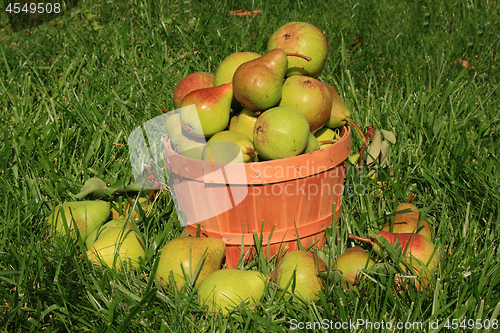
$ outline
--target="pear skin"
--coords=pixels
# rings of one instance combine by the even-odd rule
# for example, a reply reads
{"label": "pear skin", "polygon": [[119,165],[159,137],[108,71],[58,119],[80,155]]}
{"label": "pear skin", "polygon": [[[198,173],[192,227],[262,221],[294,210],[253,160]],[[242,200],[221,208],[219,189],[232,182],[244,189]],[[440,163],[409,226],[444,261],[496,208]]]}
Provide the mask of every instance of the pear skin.
{"label": "pear skin", "polygon": [[259,302],[262,298],[266,284],[266,279],[264,275],[257,271],[245,271],[237,269],[222,269],[209,274],[201,283],[198,290],[199,302],[203,305],[207,305],[210,312],[214,314],[220,312],[225,315],[231,310],[243,302],[251,304]]}
{"label": "pear skin", "polygon": [[[318,300],[319,298],[318,292],[322,287],[322,283],[318,272],[326,270],[326,266],[322,259],[313,253],[303,250],[297,250],[288,253],[279,260],[278,264],[273,274],[274,281],[281,289],[285,289],[288,284],[287,290],[291,292],[293,283],[295,286],[293,293],[301,297],[306,301],[311,302]],[[295,283],[291,280],[295,274]]]}
{"label": "pear skin", "polygon": [[126,228],[116,227],[109,228],[95,241],[87,252],[88,259],[96,264],[104,263],[106,265],[119,271],[123,268],[128,269],[140,267],[139,260],[139,256],[146,260],[146,256],[143,244],[138,234],[134,231]]}
{"label": "pear skin", "polygon": [[229,163],[234,162],[245,163],[254,162],[255,158],[258,154],[254,147],[252,140],[249,137],[242,133],[229,130],[220,132],[211,137],[203,151],[202,158],[205,161],[211,161],[221,163]]}
{"label": "pear skin", "polygon": [[260,55],[254,52],[234,52],[229,55],[221,61],[214,74],[214,85],[217,86],[231,82],[233,78],[235,72],[240,65],[246,62],[256,59],[260,57]]}
{"label": "pear skin", "polygon": [[86,246],[87,250],[90,249],[94,242],[105,232],[110,228],[124,228],[136,231],[138,231],[138,228],[133,219],[129,219],[125,216],[121,216],[116,219],[114,219],[95,229],[87,236],[86,241]]}
{"label": "pear skin", "polygon": [[196,279],[195,284],[197,286],[211,273],[219,270],[225,255],[225,244],[220,238],[202,237],[182,237],[171,240],[163,247],[160,254],[160,260],[156,275],[157,280],[165,287],[170,285],[170,271],[172,271],[178,291],[183,288],[185,280],[184,273],[191,278],[204,255],[205,257],[200,270]]}
{"label": "pear skin", "polygon": [[181,105],[182,100],[186,95],[195,90],[212,87],[214,86],[214,74],[209,73],[200,71],[192,73],[181,79],[174,90],[173,97],[173,102],[176,109],[178,109]]}
{"label": "pear skin", "polygon": [[306,148],[304,152],[304,154],[312,152],[320,149],[320,145],[318,141],[312,132],[310,132],[308,138],[308,143]]}
{"label": "pear skin", "polygon": [[282,96],[283,79],[287,70],[288,62],[286,52],[279,47],[268,52],[264,55],[256,59],[244,63],[237,68],[233,77],[233,90],[235,99],[245,108],[252,111],[269,109],[277,104],[280,100]]}
{"label": "pear skin", "polygon": [[332,107],[331,112],[329,118],[325,124],[326,127],[331,128],[337,128],[346,125],[347,121],[346,118],[350,117],[351,113],[347,106],[339,95],[335,88],[326,82],[321,82],[326,86],[330,92],[332,97]]}
{"label": "pear skin", "polygon": [[340,271],[344,277],[346,281],[342,280],[342,287],[346,290],[348,287],[346,280],[350,285],[354,285],[358,281],[357,277],[360,270],[369,268],[374,265],[374,261],[371,259],[369,254],[360,247],[356,246],[348,249],[342,254],[338,257],[334,263],[333,268]]}
{"label": "pear skin", "polygon": [[258,117],[255,112],[244,108],[241,112],[235,115],[231,118],[229,126],[229,130],[238,132],[242,133],[246,135],[251,139],[253,139],[253,133],[256,121],[257,121]]}
{"label": "pear skin", "polygon": [[[233,97],[232,83],[228,83],[216,87],[201,89],[193,91],[183,98],[180,111],[182,128],[187,134],[197,138],[208,138],[226,128],[229,122],[231,109],[231,104]],[[190,107],[192,105],[196,106],[194,108]]]}
{"label": "pear skin", "polygon": [[[67,202],[55,207],[54,211],[47,217],[47,221],[52,228],[59,234],[63,236],[66,235],[66,230],[69,230],[73,238],[76,238],[75,227],[79,232],[81,237],[85,240],[91,232],[97,228],[111,216],[111,207],[108,202],[99,200],[93,200],[91,201],[81,201]],[[67,225],[64,225],[64,217]]]}
{"label": "pear skin", "polygon": [[420,220],[420,214],[419,210],[415,205],[408,203],[400,203],[396,208],[396,212],[402,211],[410,209],[411,211],[405,213],[401,213],[394,216],[387,222],[384,225],[381,231],[388,231],[396,233],[417,233],[422,235],[432,241],[433,237],[433,230],[428,222],[424,219]]}
{"label": "pear skin", "polygon": [[395,277],[395,285],[400,289],[408,290],[410,286],[421,292],[425,292],[429,296],[432,288],[432,274],[428,267],[421,262],[412,257],[405,256],[400,259],[405,262],[409,265],[410,269],[409,269],[401,262],[399,265],[403,271],[405,275],[397,274]]}

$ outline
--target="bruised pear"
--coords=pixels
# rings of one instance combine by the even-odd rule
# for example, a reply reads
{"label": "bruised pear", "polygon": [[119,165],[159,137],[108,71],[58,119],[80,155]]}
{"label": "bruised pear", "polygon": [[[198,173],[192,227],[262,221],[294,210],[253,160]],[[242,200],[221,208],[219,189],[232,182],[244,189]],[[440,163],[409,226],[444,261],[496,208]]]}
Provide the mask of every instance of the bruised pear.
{"label": "bruised pear", "polygon": [[211,137],[204,148],[202,156],[202,160],[223,163],[229,163],[233,162],[238,163],[245,163],[254,162],[258,153],[254,148],[253,142],[249,137],[242,133],[229,130],[220,132]]}
{"label": "bruised pear", "polygon": [[184,285],[185,278],[184,273],[190,278],[192,278],[199,263],[202,259],[201,268],[196,278],[195,284],[198,285],[210,274],[220,268],[223,259],[225,255],[225,244],[220,238],[202,237],[181,237],[170,241],[161,249],[158,268],[156,274],[156,278],[162,285],[167,286],[171,284],[170,273],[171,271],[177,287],[180,291]]}
{"label": "bruised pear", "polygon": [[334,264],[333,268],[341,272],[344,277],[346,281],[342,280],[342,286],[345,290],[347,286],[346,280],[350,285],[354,285],[357,281],[357,277],[360,270],[369,268],[374,265],[374,261],[371,258],[369,254],[360,247],[356,246],[348,249],[341,255],[337,258]]}
{"label": "bruised pear", "polygon": [[[288,253],[279,261],[273,275],[274,281],[281,289],[285,289],[300,297],[306,301],[311,302],[318,300],[319,296],[318,292],[322,287],[322,283],[318,272],[326,270],[326,266],[322,259],[313,253],[303,250],[297,250]],[[295,288],[292,290],[292,285]]]}
{"label": "bruised pear", "polygon": [[105,201],[97,200],[99,201],[83,201],[67,202],[55,207],[54,211],[48,216],[47,221],[54,231],[61,235],[65,235],[68,230],[74,239],[76,235],[75,229],[77,229],[84,241],[90,233],[110,217],[111,211],[111,207],[109,203]]}
{"label": "bruised pear", "polygon": [[266,284],[266,279],[264,275],[257,271],[245,271],[237,269],[223,269],[214,272],[207,276],[200,284],[198,294],[200,304],[208,306],[208,310],[212,313],[216,313],[220,312],[225,315],[231,310],[243,302],[249,304],[253,304],[259,302],[263,295]]}
{"label": "bruised pear", "polygon": [[271,160],[285,158],[295,156],[300,154],[306,149],[308,142],[310,130],[309,123],[303,114],[292,108],[284,106],[279,106],[266,111],[259,116],[255,125],[253,136],[254,145],[259,154],[259,158],[267,160]]}

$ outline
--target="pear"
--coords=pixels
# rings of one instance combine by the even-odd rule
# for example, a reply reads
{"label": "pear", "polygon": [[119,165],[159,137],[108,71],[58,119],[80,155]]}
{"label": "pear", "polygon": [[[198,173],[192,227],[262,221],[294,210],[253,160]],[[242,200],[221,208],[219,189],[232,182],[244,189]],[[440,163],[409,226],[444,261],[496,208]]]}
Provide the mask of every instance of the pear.
{"label": "pear", "polygon": [[[75,227],[78,229],[81,237],[85,240],[90,233],[110,217],[111,211],[111,206],[107,201],[81,201],[67,202],[55,207],[54,211],[47,217],[47,221],[52,228],[59,234],[63,236],[66,235],[66,230],[69,230],[73,238],[76,238]],[[64,218],[67,225],[64,225]]]}
{"label": "pear", "polygon": [[347,123],[347,118],[351,115],[350,111],[344,102],[339,95],[335,88],[326,82],[322,82],[327,88],[330,92],[332,97],[332,106],[329,118],[325,124],[326,127],[331,128],[337,128],[343,126]]}
{"label": "pear", "polygon": [[350,285],[354,285],[357,281],[357,277],[360,270],[369,268],[374,265],[374,261],[371,259],[370,255],[366,252],[360,247],[356,246],[357,247],[352,247],[346,250],[343,254],[338,257],[334,263],[333,268],[340,271],[344,277],[346,281],[342,280],[342,287],[347,290],[347,285],[346,280]]}
{"label": "pear", "polygon": [[310,126],[310,131],[314,133],[322,127],[323,127],[330,117],[332,106],[332,96],[327,87],[321,82],[311,77],[300,75],[294,75],[287,78],[283,84],[281,100],[279,106],[287,106],[296,109],[304,115],[308,121]]}
{"label": "pear", "polygon": [[171,142],[172,149],[182,155],[188,157],[201,160],[202,156],[203,149],[206,143],[205,138],[196,138],[188,135],[184,133],[182,129],[181,116],[178,112],[168,117],[166,121],[166,126],[167,134]]}
{"label": "pear", "polygon": [[325,65],[328,53],[328,44],[325,36],[321,30],[311,24],[303,22],[290,22],[279,28],[273,33],[268,42],[267,49],[269,51],[276,48],[281,48],[290,53],[297,53],[311,58],[310,62],[299,58],[289,58],[286,76],[297,75],[305,75],[317,78],[321,73]]}
{"label": "pear", "polygon": [[207,276],[200,284],[198,293],[199,301],[202,305],[208,305],[208,308],[211,313],[216,313],[220,312],[225,315],[231,310],[243,302],[251,304],[259,302],[263,295],[266,284],[266,279],[264,275],[257,271],[246,271],[235,269],[223,269],[214,272]]}
{"label": "pear", "polygon": [[418,208],[414,205],[407,203],[401,203],[397,205],[396,211],[403,211],[411,208],[411,212],[401,213],[396,215],[383,225],[381,231],[387,231],[397,233],[418,233],[432,241],[433,237],[433,230],[428,222],[424,219],[420,220],[420,214]]}
{"label": "pear", "polygon": [[377,232],[377,237],[367,238],[360,237],[350,234],[349,238],[371,243],[375,253],[382,256],[382,249],[388,243],[395,247],[396,242],[399,242],[402,256],[411,256],[411,257],[421,261],[429,270],[432,274],[437,269],[440,258],[439,251],[429,239],[419,234],[411,233],[395,233],[384,231]]}
{"label": "pear", "polygon": [[[128,217],[133,204],[127,204],[124,210],[125,211],[120,212],[113,207],[111,207],[111,211],[112,219],[115,220],[120,219],[118,218]],[[136,205],[136,209],[132,212],[132,216],[136,221],[137,222],[141,222],[141,217],[139,214],[139,210]],[[138,200],[138,204],[142,204],[144,206],[143,209],[147,209],[146,208],[148,204],[148,198],[144,197],[140,197]]]}
{"label": "pear", "polygon": [[308,138],[308,143],[304,152],[304,154],[312,152],[320,149],[320,145],[318,141],[312,132],[310,132]]}
{"label": "pear", "polygon": [[195,90],[206,88],[214,87],[214,74],[199,71],[188,75],[179,81],[174,90],[173,97],[173,102],[176,109],[180,107],[183,99],[186,95]]}
{"label": "pear", "polygon": [[333,144],[334,143],[321,143],[321,142],[338,140],[340,139],[340,135],[339,135],[333,130],[325,126],[324,126],[316,132],[314,134],[320,144],[320,149],[322,149],[329,146]]}
{"label": "pear", "polygon": [[229,126],[229,130],[238,132],[242,133],[246,135],[253,140],[253,132],[256,122],[258,118],[254,111],[251,111],[247,109],[243,108],[240,113],[236,114],[231,118]]}
{"label": "pear", "polygon": [[237,68],[234,74],[232,83],[233,83],[234,96],[236,100],[242,104],[244,108],[252,111],[269,109],[277,104],[281,98],[282,92],[283,81],[287,68],[288,61],[286,52],[280,48],[269,51],[261,57],[244,63]]}
{"label": "pear", "polygon": [[86,253],[89,260],[95,263],[103,263],[109,267],[118,270],[124,269],[140,268],[139,257],[146,258],[146,256],[143,243],[138,233],[127,228],[117,227],[111,227],[106,230],[92,245]]}
{"label": "pear", "polygon": [[284,106],[279,106],[268,110],[260,115],[255,125],[253,136],[254,145],[259,154],[259,159],[271,160],[295,156],[302,153],[307,147],[310,130],[309,123],[303,114],[292,108]]}
{"label": "pear", "polygon": [[[405,275],[397,274],[395,277],[395,283],[398,288],[408,290],[408,286],[411,286],[421,292],[425,292],[428,296],[432,287],[431,281],[432,279],[432,274],[428,267],[420,261],[412,257],[407,256],[403,256],[399,265],[403,271]],[[410,269],[409,269],[401,262],[406,262]]]}
{"label": "pear", "polygon": [[254,52],[234,52],[229,55],[220,63],[215,72],[214,77],[214,85],[217,86],[231,82],[232,82],[234,74],[237,68],[242,64],[249,61],[256,59],[260,57],[260,55]]}
{"label": "pear", "polygon": [[[273,274],[274,281],[281,289],[285,289],[288,286],[286,290],[292,292],[307,301],[312,302],[319,299],[318,291],[322,288],[322,283],[318,275],[320,271],[326,271],[326,266],[323,260],[313,253],[303,250],[297,250],[288,253],[279,260],[278,264]],[[291,279],[295,276],[294,280]],[[292,285],[294,288],[292,291]]]}
{"label": "pear", "polygon": [[181,237],[169,241],[162,249],[160,253],[160,259],[156,275],[157,280],[164,286],[169,286],[171,282],[170,275],[171,270],[176,284],[179,291],[183,288],[185,280],[184,273],[191,279],[199,263],[203,259],[200,270],[195,281],[197,287],[208,275],[217,270],[219,270],[225,255],[225,244],[220,238],[202,237]]}
{"label": "pear", "polygon": [[[188,134],[197,138],[208,138],[226,128],[229,122],[231,109],[231,104],[233,97],[232,83],[228,83],[216,87],[201,89],[193,91],[184,97],[181,104],[181,108],[180,112],[182,129]],[[193,105],[196,107],[188,107]]]}
{"label": "pear", "polygon": [[87,250],[90,249],[94,242],[105,232],[110,228],[124,228],[136,231],[138,231],[137,226],[133,220],[128,218],[124,216],[121,216],[116,219],[114,219],[95,229],[87,236],[86,241],[86,246]]}
{"label": "pear", "polygon": [[247,136],[239,132],[229,130],[220,132],[211,137],[204,148],[202,156],[202,160],[223,163],[245,163],[254,162],[258,153],[254,148],[252,140]]}

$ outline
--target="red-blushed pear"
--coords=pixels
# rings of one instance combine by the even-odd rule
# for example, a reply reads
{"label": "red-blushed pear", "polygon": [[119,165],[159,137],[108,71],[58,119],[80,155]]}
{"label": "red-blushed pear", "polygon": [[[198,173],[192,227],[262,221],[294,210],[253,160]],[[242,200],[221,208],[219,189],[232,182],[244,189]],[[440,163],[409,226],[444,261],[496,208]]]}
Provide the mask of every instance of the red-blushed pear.
{"label": "red-blushed pear", "polygon": [[400,261],[399,265],[403,272],[403,274],[395,274],[395,284],[398,289],[402,289],[408,292],[409,286],[413,287],[421,292],[426,292],[427,295],[430,295],[431,288],[433,287],[431,283],[432,279],[432,274],[428,267],[419,260],[418,260],[413,257],[403,256]]}
{"label": "red-blushed pear", "polygon": [[384,225],[380,231],[387,231],[395,233],[417,233],[427,238],[432,241],[433,237],[433,230],[428,222],[423,217],[420,221],[420,213],[418,209],[415,205],[407,203],[399,203],[396,209],[396,212],[403,211],[410,209],[411,211],[403,213],[398,214],[394,216],[388,221]]}
{"label": "red-blushed pear", "polygon": [[[277,48],[268,52],[260,57],[242,64],[237,68],[234,74],[232,84],[233,82],[234,97],[245,108],[252,111],[265,110],[277,105],[281,98],[282,94],[283,81],[287,68],[288,61],[287,57],[292,55],[286,53],[283,49]],[[300,55],[294,55],[298,57],[303,57]]]}
{"label": "red-blushed pear", "polygon": [[342,286],[344,289],[348,288],[348,283],[347,285],[346,280],[350,285],[354,285],[358,280],[357,276],[361,270],[366,269],[374,265],[374,261],[371,259],[370,255],[366,252],[360,247],[356,246],[348,249],[341,255],[337,258],[332,268],[341,272],[346,281],[343,280],[342,281]]}
{"label": "red-blushed pear", "polygon": [[253,133],[256,122],[258,118],[254,111],[251,111],[247,109],[242,109],[241,112],[235,115],[231,118],[229,126],[229,130],[239,132],[246,135],[253,140]]}
{"label": "red-blushed pear", "polygon": [[208,311],[214,314],[219,313],[226,315],[229,311],[243,303],[248,304],[251,308],[255,309],[255,303],[259,303],[262,298],[267,281],[264,275],[258,271],[233,269],[222,269],[212,273],[205,278],[201,283],[198,290],[198,299],[201,305],[208,306]]}
{"label": "red-blushed pear", "polygon": [[173,276],[178,290],[183,289],[185,280],[184,274],[191,279],[193,278],[198,265],[201,263],[201,268],[196,276],[195,285],[199,286],[204,279],[213,272],[219,270],[225,255],[225,244],[220,238],[204,237],[182,237],[171,240],[162,248],[156,275],[157,280],[165,287],[170,286],[172,281],[170,277],[171,271]]}
{"label": "red-blushed pear", "polygon": [[214,75],[207,72],[202,72],[200,71],[192,73],[181,79],[174,90],[173,96],[173,100],[175,108],[179,108],[184,97],[191,92],[195,90],[213,87],[214,85]]}
{"label": "red-blushed pear", "polygon": [[303,114],[292,108],[284,106],[278,106],[262,113],[255,124],[253,136],[254,147],[259,152],[259,159],[268,160],[272,160],[296,156],[302,153],[307,147],[310,130],[309,124]]}
{"label": "red-blushed pear", "polygon": [[282,97],[279,105],[294,108],[303,114],[309,123],[310,127],[310,131],[314,134],[318,130],[323,127],[330,117],[332,106],[332,97],[326,86],[321,82],[311,77],[300,75],[295,75],[287,78],[283,84]]}
{"label": "red-blushed pear", "polygon": [[411,233],[393,233],[385,231],[381,231],[377,233],[377,237],[365,238],[350,234],[348,238],[371,243],[375,254],[382,255],[382,249],[388,244],[395,246],[396,242],[399,242],[402,256],[409,256],[421,261],[429,270],[432,274],[437,269],[440,258],[439,251],[433,243],[427,238],[419,234]]}
{"label": "red-blushed pear", "polygon": [[342,99],[339,95],[335,88],[328,83],[321,81],[327,87],[331,94],[332,98],[332,106],[329,118],[325,124],[326,127],[331,128],[337,128],[346,125],[347,119],[351,115],[350,111]]}
{"label": "red-blushed pear", "polygon": [[[181,117],[181,123],[183,131],[192,136],[198,138],[208,138],[226,128],[229,122],[231,109],[231,104],[233,96],[232,82],[215,87],[196,90],[190,93],[182,100],[180,113]],[[195,107],[191,107],[193,104]]]}
{"label": "red-blushed pear", "polygon": [[[294,294],[299,296],[307,302],[313,302],[319,299],[319,290],[322,289],[322,282],[319,276],[321,271],[326,271],[326,266],[323,260],[313,253],[303,250],[297,250],[288,253],[280,259],[276,268],[273,274],[274,281],[282,290],[286,290]],[[295,288],[292,290],[292,285]]]}
{"label": "red-blushed pear", "polygon": [[229,55],[224,59],[222,61],[217,68],[214,75],[214,85],[217,86],[227,83],[232,82],[234,74],[237,68],[242,64],[260,57],[260,55],[254,52],[234,52]]}
{"label": "red-blushed pear", "polygon": [[282,48],[288,53],[297,53],[311,58],[310,62],[300,58],[289,58],[288,61],[286,76],[297,75],[305,75],[317,78],[321,73],[325,65],[328,53],[328,44],[326,38],[321,30],[311,24],[303,22],[292,22],[280,27],[273,33],[268,42],[267,51],[277,48]]}

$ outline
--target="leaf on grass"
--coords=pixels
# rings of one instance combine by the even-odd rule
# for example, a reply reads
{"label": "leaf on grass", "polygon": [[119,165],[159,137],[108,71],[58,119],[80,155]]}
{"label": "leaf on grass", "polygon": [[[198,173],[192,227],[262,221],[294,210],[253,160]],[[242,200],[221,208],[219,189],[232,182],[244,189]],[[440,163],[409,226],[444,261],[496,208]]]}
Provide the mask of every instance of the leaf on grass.
{"label": "leaf on grass", "polygon": [[474,66],[473,66],[468,62],[462,59],[456,59],[456,63],[457,62],[463,66],[464,67],[468,67],[472,70],[475,70]]}
{"label": "leaf on grass", "polygon": [[87,180],[81,190],[76,196],[77,199],[81,199],[85,197],[90,194],[95,198],[99,198],[103,196],[107,188],[107,186],[105,182],[98,178],[94,177]]}
{"label": "leaf on grass", "polygon": [[256,16],[262,14],[262,10],[252,10],[254,11],[247,9],[242,9],[238,10],[230,11],[227,13],[227,16],[233,15],[238,16]]}
{"label": "leaf on grass", "polygon": [[366,164],[369,165],[373,163],[378,157],[380,155],[382,139],[381,137],[381,133],[379,129],[375,129],[372,141],[367,151],[368,155]]}
{"label": "leaf on grass", "polygon": [[395,144],[396,142],[396,138],[393,132],[381,129],[382,130],[380,130],[382,134],[384,139],[388,141],[392,144]]}
{"label": "leaf on grass", "polygon": [[348,158],[349,162],[354,165],[356,165],[359,160],[360,156],[360,154],[358,153],[356,154],[350,155]]}
{"label": "leaf on grass", "polygon": [[350,53],[352,53],[362,45],[363,41],[363,37],[362,36],[357,39],[357,40],[354,44],[350,45]]}
{"label": "leaf on grass", "polygon": [[388,151],[389,146],[387,142],[385,141],[384,140],[381,144],[380,160],[380,164],[382,168],[389,166],[389,149]]}

